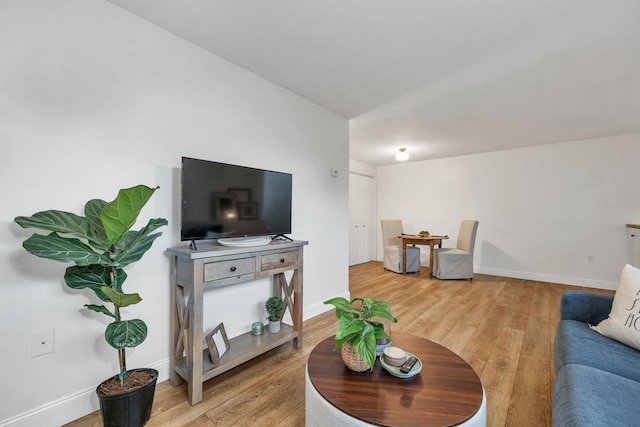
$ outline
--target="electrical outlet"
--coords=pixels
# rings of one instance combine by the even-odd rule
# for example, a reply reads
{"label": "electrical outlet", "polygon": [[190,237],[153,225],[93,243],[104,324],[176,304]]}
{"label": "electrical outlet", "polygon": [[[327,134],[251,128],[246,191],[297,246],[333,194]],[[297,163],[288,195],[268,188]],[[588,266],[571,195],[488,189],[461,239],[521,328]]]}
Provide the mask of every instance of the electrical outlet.
{"label": "electrical outlet", "polygon": [[31,358],[54,352],[54,345],[55,329],[50,329],[48,330],[33,333],[31,339]]}

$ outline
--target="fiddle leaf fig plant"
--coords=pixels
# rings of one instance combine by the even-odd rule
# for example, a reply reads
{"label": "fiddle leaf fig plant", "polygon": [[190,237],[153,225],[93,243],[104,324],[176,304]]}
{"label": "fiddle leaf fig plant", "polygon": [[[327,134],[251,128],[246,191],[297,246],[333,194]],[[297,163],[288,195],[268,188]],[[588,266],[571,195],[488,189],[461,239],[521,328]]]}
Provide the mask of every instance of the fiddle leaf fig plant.
{"label": "fiddle leaf fig plant", "polygon": [[90,288],[101,301],[112,304],[113,309],[103,305],[85,304],[86,308],[105,315],[114,320],[106,327],[105,340],[118,351],[121,387],[125,387],[126,360],[125,349],[139,346],[147,337],[147,326],[141,319],[123,320],[121,309],[142,301],[138,293],[124,293],[123,284],[127,277],[124,268],[141,259],[162,232],[153,233],[159,228],[168,224],[167,220],[162,218],[150,219],[145,227],[137,231],[131,230],[143,208],[157,189],[139,185],[134,187],[120,190],[115,200],[108,202],[97,199],[89,200],[84,207],[84,216],[57,210],[39,212],[29,217],[19,216],[13,220],[23,228],[34,228],[52,232],[46,235],[36,233],[23,242],[23,247],[30,253],[39,257],[74,264],[66,269],[64,276],[65,283],[72,289]]}
{"label": "fiddle leaf fig plant", "polygon": [[396,324],[397,320],[389,311],[389,307],[393,304],[382,300],[355,298],[350,301],[342,297],[337,297],[323,302],[335,306],[335,313],[339,321],[335,342],[334,350],[339,348],[346,342],[350,342],[354,349],[366,362],[372,370],[374,366],[376,355],[376,339],[391,339],[384,330],[384,325],[375,319],[387,319]]}

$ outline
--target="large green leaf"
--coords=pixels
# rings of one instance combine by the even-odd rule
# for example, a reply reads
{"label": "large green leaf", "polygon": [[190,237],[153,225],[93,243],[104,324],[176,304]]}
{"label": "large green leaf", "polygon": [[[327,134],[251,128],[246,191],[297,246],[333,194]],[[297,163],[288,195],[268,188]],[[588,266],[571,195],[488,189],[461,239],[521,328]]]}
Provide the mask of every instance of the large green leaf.
{"label": "large green leaf", "polygon": [[354,349],[367,363],[370,368],[373,369],[375,363],[376,353],[376,341],[374,329],[371,325],[367,324],[361,335],[354,337],[351,342]]}
{"label": "large green leaf", "polygon": [[326,304],[330,304],[335,306],[335,314],[338,319],[343,319],[341,318],[346,317],[352,320],[358,318],[359,314],[355,312],[350,302],[346,299],[342,297],[336,297],[331,299],[323,302]]}
{"label": "large green leaf", "polygon": [[121,321],[117,321],[108,325],[105,334],[106,341],[114,348],[120,350],[120,349],[136,347],[144,341],[147,335],[147,326],[142,320],[134,319],[135,320]]}
{"label": "large green leaf", "polygon": [[98,199],[93,199],[85,203],[84,212],[88,225],[90,239],[90,244],[94,247],[96,247],[102,250],[107,250],[109,246],[106,241],[106,235],[102,221],[100,218],[100,214],[107,204],[106,201]]}
{"label": "large green leaf", "polygon": [[104,314],[110,317],[115,317],[115,314],[113,313],[109,310],[103,305],[85,304],[85,307],[96,312]]}
{"label": "large green leaf", "polygon": [[103,264],[108,264],[110,261],[108,256],[94,252],[90,247],[78,239],[61,237],[56,232],[46,235],[34,234],[23,242],[23,247],[30,253],[36,256],[62,262],[73,262],[78,265]]}
{"label": "large green leaf", "polygon": [[345,311],[350,311],[351,307],[350,302],[346,299],[342,297],[336,297],[331,299],[323,302],[325,303],[323,304],[329,304],[333,305],[338,309]]}
{"label": "large green leaf", "polygon": [[38,228],[44,230],[73,235],[80,238],[87,238],[89,229],[87,220],[85,218],[69,212],[54,210],[49,210],[36,213],[30,217],[20,216],[16,217],[14,221],[24,228]]}
{"label": "large green leaf", "polygon": [[[76,289],[89,288],[103,301],[107,302],[112,300],[101,290],[105,286],[111,286],[111,281],[110,274],[113,270],[108,266],[92,264],[88,266],[71,266],[67,268],[64,277],[66,284],[71,288]],[[122,293],[122,286],[127,277],[126,271],[117,268],[116,273],[116,289]]]}
{"label": "large green leaf", "polygon": [[359,333],[354,333],[345,336],[341,338],[336,338],[335,341],[334,350],[336,350],[340,348],[345,342],[349,342],[353,340],[355,337],[359,335]]}
{"label": "large green leaf", "polygon": [[122,268],[141,259],[141,258],[152,245],[154,240],[162,235],[162,233],[149,234],[153,231],[160,227],[168,224],[167,219],[158,218],[149,220],[148,224],[142,229],[138,231],[130,231],[123,240],[116,245],[113,260],[115,264]]}
{"label": "large green leaf", "polygon": [[104,286],[101,290],[115,305],[121,308],[131,305],[136,304],[142,300],[138,293],[128,294],[117,292],[110,288],[111,287]]}
{"label": "large green leaf", "polygon": [[115,244],[125,237],[127,233],[134,224],[141,210],[153,194],[159,187],[151,188],[143,185],[139,185],[134,187],[120,190],[115,200],[107,204],[101,212],[100,217],[103,224],[106,235],[106,241],[110,244]]}
{"label": "large green leaf", "polygon": [[354,333],[358,333],[364,329],[366,325],[366,323],[358,319],[352,320],[346,317],[342,317],[339,322],[338,329],[337,328],[336,338],[340,339],[346,336]]}

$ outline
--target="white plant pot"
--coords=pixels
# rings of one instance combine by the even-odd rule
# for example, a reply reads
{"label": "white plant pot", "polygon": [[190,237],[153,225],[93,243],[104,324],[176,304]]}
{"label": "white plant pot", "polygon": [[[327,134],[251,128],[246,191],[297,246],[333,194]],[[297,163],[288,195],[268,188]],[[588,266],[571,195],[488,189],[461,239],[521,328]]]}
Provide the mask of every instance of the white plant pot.
{"label": "white plant pot", "polygon": [[280,332],[281,321],[269,321],[268,326],[268,331],[271,333],[276,333]]}

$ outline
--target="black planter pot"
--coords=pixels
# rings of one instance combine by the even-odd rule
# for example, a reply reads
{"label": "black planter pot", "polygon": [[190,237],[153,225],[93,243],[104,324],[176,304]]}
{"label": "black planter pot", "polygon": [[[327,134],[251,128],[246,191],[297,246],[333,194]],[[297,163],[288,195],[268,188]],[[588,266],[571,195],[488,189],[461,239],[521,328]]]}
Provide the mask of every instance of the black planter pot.
{"label": "black planter pot", "polygon": [[150,382],[142,387],[121,393],[109,395],[100,392],[101,386],[110,380],[106,380],[97,387],[96,391],[100,404],[101,413],[104,427],[137,427],[144,426],[150,418],[153,401],[158,374],[157,370],[148,368],[132,369],[130,372],[147,372],[152,378]]}

